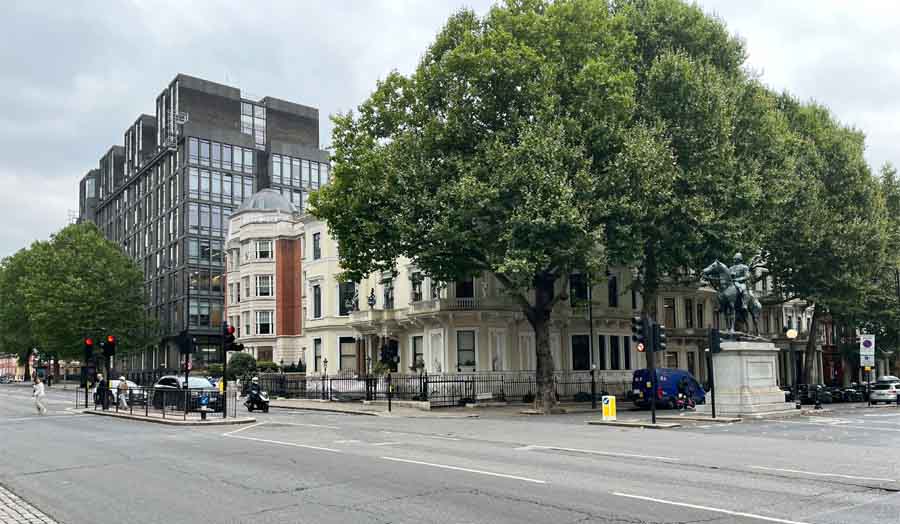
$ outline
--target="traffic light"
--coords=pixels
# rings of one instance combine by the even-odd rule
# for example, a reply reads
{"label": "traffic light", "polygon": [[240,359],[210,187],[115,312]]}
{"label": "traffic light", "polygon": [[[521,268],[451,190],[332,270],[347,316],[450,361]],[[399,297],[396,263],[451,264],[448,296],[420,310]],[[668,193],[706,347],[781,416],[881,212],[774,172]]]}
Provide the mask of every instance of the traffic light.
{"label": "traffic light", "polygon": [[666,351],[667,341],[665,326],[655,323],[653,325],[653,352],[662,352]]}
{"label": "traffic light", "polygon": [[234,351],[238,352],[243,351],[244,345],[235,343],[236,338],[234,337],[235,330],[234,326],[229,326],[226,321],[223,326],[224,346],[224,350],[227,352]]}
{"label": "traffic light", "polygon": [[709,346],[710,352],[714,354],[721,352],[721,342],[720,333],[717,328],[710,328],[709,333]]}
{"label": "traffic light", "polygon": [[116,349],[116,337],[112,335],[108,335],[102,345],[105,357],[111,357],[115,355]]}
{"label": "traffic light", "polygon": [[84,340],[84,363],[86,366],[88,362],[90,362],[93,356],[94,346],[94,340],[90,337],[86,337]]}
{"label": "traffic light", "polygon": [[647,335],[642,317],[638,316],[633,316],[631,320],[632,341],[638,344],[642,344],[646,346],[646,335]]}

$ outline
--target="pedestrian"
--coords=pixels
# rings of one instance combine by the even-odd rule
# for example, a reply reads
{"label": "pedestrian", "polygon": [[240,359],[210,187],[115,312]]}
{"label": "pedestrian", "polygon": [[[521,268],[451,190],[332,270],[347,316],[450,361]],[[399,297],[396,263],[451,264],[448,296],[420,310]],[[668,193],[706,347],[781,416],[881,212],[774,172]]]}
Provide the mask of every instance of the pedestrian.
{"label": "pedestrian", "polygon": [[128,394],[128,384],[126,379],[124,376],[120,376],[119,381],[117,387],[117,394],[118,404],[121,409],[127,410],[128,408],[127,400]]}
{"label": "pedestrian", "polygon": [[105,402],[106,391],[107,385],[102,374],[98,373],[95,391],[95,408],[106,405]]}
{"label": "pedestrian", "polygon": [[36,409],[39,415],[45,415],[47,411],[45,404],[45,392],[44,385],[40,377],[35,377],[33,388],[33,397]]}

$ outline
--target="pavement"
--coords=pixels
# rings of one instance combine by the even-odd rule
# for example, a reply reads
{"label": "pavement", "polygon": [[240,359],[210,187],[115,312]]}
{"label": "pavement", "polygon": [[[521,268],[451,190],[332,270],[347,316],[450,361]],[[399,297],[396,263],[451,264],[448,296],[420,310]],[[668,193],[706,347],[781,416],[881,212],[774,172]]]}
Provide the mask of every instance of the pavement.
{"label": "pavement", "polygon": [[900,410],[833,407],[828,416],[802,416],[784,420],[714,423],[685,421],[680,428],[664,431],[587,425],[585,413],[530,417],[479,410],[480,418],[421,418],[361,416],[296,409],[274,409],[268,414],[254,413],[256,424],[222,428],[178,428],[72,413],[70,395],[50,393],[50,414],[36,416],[26,390],[0,387],[0,424],[3,428],[4,453],[0,454],[0,483],[23,503],[61,523],[283,523],[478,523],[686,523],[690,522],[828,524],[899,522],[900,510]]}

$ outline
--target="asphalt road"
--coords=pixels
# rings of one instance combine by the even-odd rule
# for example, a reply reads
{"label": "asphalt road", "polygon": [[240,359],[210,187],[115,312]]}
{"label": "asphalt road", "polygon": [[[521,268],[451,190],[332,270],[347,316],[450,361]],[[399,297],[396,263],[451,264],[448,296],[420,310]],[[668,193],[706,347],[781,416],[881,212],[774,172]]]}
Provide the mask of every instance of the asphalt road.
{"label": "asphalt road", "polygon": [[251,426],[180,428],[71,413],[72,393],[51,392],[49,414],[40,418],[34,411],[28,387],[0,386],[0,422],[4,452],[0,456],[0,483],[58,521],[68,524],[87,523],[289,522],[332,523],[586,522],[891,523],[900,521],[900,409],[842,409],[824,416],[728,425],[701,424],[665,431],[586,426],[583,415],[544,417],[484,416],[480,418],[384,418],[295,411],[273,411]]}

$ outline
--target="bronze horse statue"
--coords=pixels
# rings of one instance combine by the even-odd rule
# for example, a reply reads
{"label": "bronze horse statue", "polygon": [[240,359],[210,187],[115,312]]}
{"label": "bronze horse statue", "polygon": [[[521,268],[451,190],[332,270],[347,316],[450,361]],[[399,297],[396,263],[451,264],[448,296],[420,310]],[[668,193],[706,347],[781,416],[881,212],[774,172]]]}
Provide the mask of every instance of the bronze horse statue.
{"label": "bronze horse statue", "polygon": [[743,293],[733,280],[729,268],[721,262],[717,260],[702,270],[703,280],[707,281],[717,292],[719,303],[719,308],[725,315],[729,332],[734,333],[736,324],[741,321],[749,332],[750,327],[749,319],[753,321],[753,335],[759,335],[759,317],[762,307],[758,299],[748,291]]}

